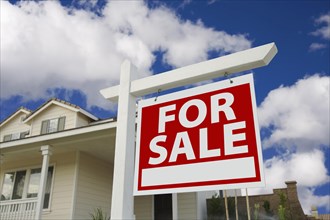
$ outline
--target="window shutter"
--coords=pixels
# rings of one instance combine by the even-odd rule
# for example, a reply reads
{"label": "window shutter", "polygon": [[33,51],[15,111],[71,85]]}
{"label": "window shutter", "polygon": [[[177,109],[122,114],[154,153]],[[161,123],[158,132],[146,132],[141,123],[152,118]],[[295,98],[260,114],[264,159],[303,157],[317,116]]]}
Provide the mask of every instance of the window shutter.
{"label": "window shutter", "polygon": [[4,142],[9,141],[11,140],[11,136],[12,136],[10,133],[9,135],[5,135],[3,138],[3,140]]}
{"label": "window shutter", "polygon": [[65,118],[67,117],[61,117],[59,118],[58,127],[58,131],[60,131],[64,130],[65,124]]}
{"label": "window shutter", "polygon": [[42,121],[41,130],[41,134],[46,134],[47,133],[48,123],[49,125],[49,120],[44,120],[46,121]]}

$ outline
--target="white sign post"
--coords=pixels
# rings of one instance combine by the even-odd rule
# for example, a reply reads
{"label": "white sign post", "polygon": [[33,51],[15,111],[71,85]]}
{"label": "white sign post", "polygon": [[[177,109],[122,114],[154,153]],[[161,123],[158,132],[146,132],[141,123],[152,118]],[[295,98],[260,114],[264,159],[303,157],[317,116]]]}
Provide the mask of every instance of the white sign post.
{"label": "white sign post", "polygon": [[159,91],[173,88],[211,79],[229,74],[248,70],[267,65],[277,53],[277,49],[275,43],[272,43],[232,54],[170,71],[137,80],[132,80],[132,65],[126,60],[122,66],[120,85],[104,89],[100,91],[104,98],[111,100],[117,100],[119,97],[115,156],[114,173],[111,210],[111,219],[130,219],[134,218],[134,200],[133,193],[134,171],[134,145],[135,135],[134,131],[135,121],[135,97],[141,96]]}
{"label": "white sign post", "polygon": [[135,67],[131,65],[127,60],[121,66],[121,71],[119,91],[119,96],[117,121],[115,157],[114,162],[113,184],[111,208],[111,219],[134,219],[134,201],[132,195],[133,184],[132,177],[132,173],[134,169],[134,159],[135,125],[135,120],[136,98],[130,92],[131,82],[133,77],[136,77]]}

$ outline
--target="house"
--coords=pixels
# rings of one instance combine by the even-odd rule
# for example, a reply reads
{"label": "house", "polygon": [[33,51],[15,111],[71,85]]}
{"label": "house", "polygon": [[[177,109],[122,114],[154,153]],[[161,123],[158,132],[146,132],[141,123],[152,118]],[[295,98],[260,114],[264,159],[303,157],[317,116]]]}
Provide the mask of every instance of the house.
{"label": "house", "polygon": [[[51,99],[34,111],[24,108],[20,108],[0,124],[0,152],[1,156],[0,183],[1,198],[0,203],[0,219],[90,219],[95,210],[99,208],[108,216],[110,215],[114,160],[116,129],[117,123],[115,119],[100,120],[80,107],[58,99]],[[136,219],[158,219],[167,217],[177,219],[206,219],[206,198],[209,192],[199,192],[197,193],[188,193],[141,196],[134,197],[135,215]]]}

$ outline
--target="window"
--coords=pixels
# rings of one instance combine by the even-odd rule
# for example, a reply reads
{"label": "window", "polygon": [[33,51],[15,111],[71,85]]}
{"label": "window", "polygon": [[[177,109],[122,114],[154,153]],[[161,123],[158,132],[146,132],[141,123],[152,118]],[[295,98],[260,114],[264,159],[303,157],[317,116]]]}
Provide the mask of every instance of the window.
{"label": "window", "polygon": [[[7,172],[4,176],[4,180],[1,192],[1,201],[6,200],[14,200],[19,199],[32,198],[37,197],[38,193],[41,174],[41,168],[34,169],[29,169],[12,172]],[[52,165],[48,170],[47,180],[45,193],[44,204],[43,208],[45,209],[49,208],[49,205],[51,190],[53,174],[54,167]]]}
{"label": "window", "polygon": [[32,169],[31,172],[29,182],[27,194],[27,198],[37,197],[38,192],[39,188],[39,184],[41,173],[41,169],[39,168],[37,169]]}
{"label": "window", "polygon": [[10,133],[9,135],[5,135],[3,138],[3,140],[4,142],[9,141],[11,140],[11,136],[12,136]]}
{"label": "window", "polygon": [[20,138],[20,133],[14,133],[13,135],[12,133],[11,140],[16,140]]}
{"label": "window", "polygon": [[7,135],[4,136],[3,139],[4,142],[14,140],[25,138],[29,133],[29,131],[24,131],[26,132],[20,132]]}
{"label": "window", "polygon": [[44,134],[51,133],[64,130],[65,122],[65,117],[62,117],[58,118],[42,121],[41,130],[41,134]]}

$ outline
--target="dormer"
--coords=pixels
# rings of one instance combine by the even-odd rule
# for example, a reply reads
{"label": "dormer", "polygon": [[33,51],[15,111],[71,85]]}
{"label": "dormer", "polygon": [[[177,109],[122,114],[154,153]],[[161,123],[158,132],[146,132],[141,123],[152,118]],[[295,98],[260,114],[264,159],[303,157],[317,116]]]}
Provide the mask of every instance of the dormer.
{"label": "dormer", "polygon": [[19,139],[24,138],[30,135],[30,126],[24,123],[24,120],[30,115],[32,111],[28,109],[21,107],[6,119],[2,122],[0,124],[0,142],[15,140]]}
{"label": "dormer", "polygon": [[86,126],[90,123],[99,119],[78,106],[72,104],[59,99],[54,98],[45,103],[27,117],[23,122],[31,126],[31,136],[52,133],[64,130],[77,128],[79,127]]}

